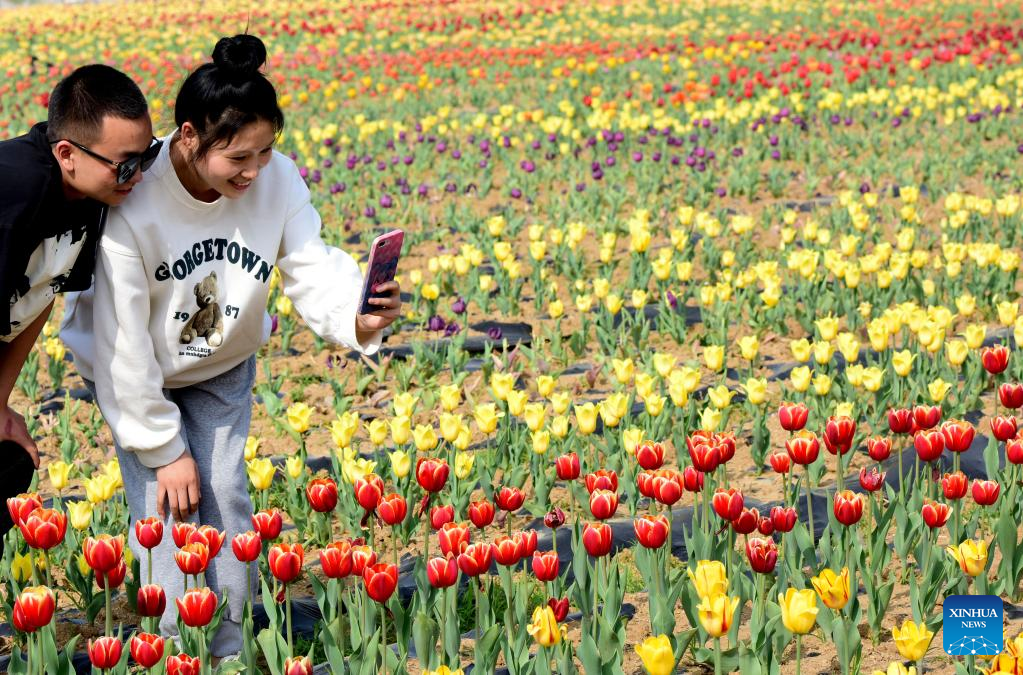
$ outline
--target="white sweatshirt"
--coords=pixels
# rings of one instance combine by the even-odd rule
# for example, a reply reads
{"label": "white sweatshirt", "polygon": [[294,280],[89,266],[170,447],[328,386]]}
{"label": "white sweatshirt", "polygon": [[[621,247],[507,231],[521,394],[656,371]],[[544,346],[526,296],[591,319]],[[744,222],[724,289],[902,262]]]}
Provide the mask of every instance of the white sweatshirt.
{"label": "white sweatshirt", "polygon": [[358,344],[355,330],[362,276],[359,266],[346,252],[325,245],[320,237],[321,219],[310,201],[310,194],[293,161],[276,151],[243,196],[206,203],[192,197],[179,180],[169,157],[170,137],[154,163],[123,206],[111,210],[100,243],[93,288],[82,293],[69,295],[61,333],[82,376],[95,382],[99,407],[121,448],[136,452],[142,464],[155,469],[176,460],[187,450],[177,406],[165,397],[162,390],[189,386],[224,373],[254,354],[270,335],[271,320],[266,310],[272,269],[278,267],[286,294],[311,328],[323,338],[371,355],[380,347],[380,331],[365,344]]}

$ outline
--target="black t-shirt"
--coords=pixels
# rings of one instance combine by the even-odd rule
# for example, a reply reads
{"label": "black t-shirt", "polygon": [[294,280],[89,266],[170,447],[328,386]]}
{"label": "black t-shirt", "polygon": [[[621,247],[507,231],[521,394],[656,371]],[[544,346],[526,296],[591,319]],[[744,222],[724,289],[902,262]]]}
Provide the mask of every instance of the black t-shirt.
{"label": "black t-shirt", "polygon": [[[46,137],[46,122],[35,125],[27,134],[0,143],[0,340],[19,332],[11,317],[24,313],[16,308],[18,302],[38,302],[38,297],[26,297],[32,288],[35,295],[42,285],[47,295],[68,291],[86,290],[91,284],[98,242],[108,207],[92,199],[68,200],[64,194],[61,171]],[[67,265],[57,262],[62,257],[70,260]]]}

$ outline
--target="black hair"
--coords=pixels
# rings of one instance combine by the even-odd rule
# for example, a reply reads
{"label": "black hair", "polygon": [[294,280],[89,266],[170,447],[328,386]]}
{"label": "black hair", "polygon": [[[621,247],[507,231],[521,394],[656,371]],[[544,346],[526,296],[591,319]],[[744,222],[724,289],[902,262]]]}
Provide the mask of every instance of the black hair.
{"label": "black hair", "polygon": [[212,147],[220,143],[228,144],[248,124],[262,120],[270,123],[278,135],[284,128],[284,116],[278,104],[276,92],[272,84],[259,70],[267,58],[266,47],[257,36],[242,34],[218,40],[212,54],[214,60],[199,67],[191,73],[182,85],[175,103],[175,122],[178,127],[189,121],[199,135],[199,145],[192,159],[196,161],[206,155]]}
{"label": "black hair", "polygon": [[136,120],[148,115],[147,103],[137,84],[123,72],[104,64],[92,64],[78,68],[58,83],[51,93],[48,104],[48,116],[47,135],[49,141],[54,142],[63,139],[69,139],[82,144],[90,144],[97,141],[102,131],[103,118],[108,115],[130,120]]}

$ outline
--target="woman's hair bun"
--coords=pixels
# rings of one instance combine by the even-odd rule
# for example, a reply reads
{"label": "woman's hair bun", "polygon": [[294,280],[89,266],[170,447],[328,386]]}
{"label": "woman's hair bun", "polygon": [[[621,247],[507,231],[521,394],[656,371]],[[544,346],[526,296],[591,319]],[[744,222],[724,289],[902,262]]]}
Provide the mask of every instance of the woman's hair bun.
{"label": "woman's hair bun", "polygon": [[218,69],[223,69],[227,74],[237,77],[243,77],[255,75],[266,61],[267,53],[264,43],[254,35],[242,34],[231,37],[220,38],[212,52],[213,62]]}

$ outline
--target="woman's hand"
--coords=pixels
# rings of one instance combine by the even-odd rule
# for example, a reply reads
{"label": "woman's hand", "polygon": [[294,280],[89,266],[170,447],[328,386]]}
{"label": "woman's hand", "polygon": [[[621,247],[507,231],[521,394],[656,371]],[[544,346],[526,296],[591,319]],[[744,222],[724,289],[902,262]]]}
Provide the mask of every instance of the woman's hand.
{"label": "woman's hand", "polygon": [[401,312],[400,286],[397,281],[392,280],[375,286],[370,292],[387,292],[386,297],[369,297],[368,303],[379,308],[368,314],[357,314],[356,321],[356,336],[360,343],[365,341],[374,333],[389,325],[400,316]]}

